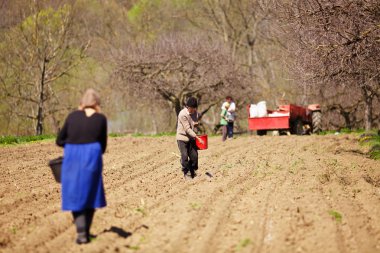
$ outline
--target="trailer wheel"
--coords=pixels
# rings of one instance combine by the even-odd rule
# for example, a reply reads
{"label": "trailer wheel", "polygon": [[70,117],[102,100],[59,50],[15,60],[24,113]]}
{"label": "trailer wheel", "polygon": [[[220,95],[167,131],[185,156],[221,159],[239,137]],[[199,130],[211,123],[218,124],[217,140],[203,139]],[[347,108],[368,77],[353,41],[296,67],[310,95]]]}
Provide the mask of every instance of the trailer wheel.
{"label": "trailer wheel", "polygon": [[312,114],[312,132],[315,134],[317,134],[321,132],[322,130],[322,115],[320,111],[314,111]]}
{"label": "trailer wheel", "polygon": [[257,135],[259,136],[263,136],[267,134],[267,130],[257,130]]}
{"label": "trailer wheel", "polygon": [[302,135],[303,131],[303,123],[301,119],[298,119],[294,121],[292,125],[292,129],[291,129],[292,134],[298,135]]}

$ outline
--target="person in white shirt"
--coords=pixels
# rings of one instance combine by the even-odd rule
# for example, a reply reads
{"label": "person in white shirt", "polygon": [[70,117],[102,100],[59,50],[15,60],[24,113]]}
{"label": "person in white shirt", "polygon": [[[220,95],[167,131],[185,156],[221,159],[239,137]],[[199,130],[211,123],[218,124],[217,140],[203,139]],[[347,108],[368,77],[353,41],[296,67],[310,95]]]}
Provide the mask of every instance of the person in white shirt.
{"label": "person in white shirt", "polygon": [[233,137],[233,132],[234,122],[236,118],[236,116],[235,109],[236,111],[236,106],[231,96],[227,96],[226,99],[226,103],[227,101],[230,105],[227,112],[227,122],[228,120],[227,129],[227,133],[228,139],[232,139]]}

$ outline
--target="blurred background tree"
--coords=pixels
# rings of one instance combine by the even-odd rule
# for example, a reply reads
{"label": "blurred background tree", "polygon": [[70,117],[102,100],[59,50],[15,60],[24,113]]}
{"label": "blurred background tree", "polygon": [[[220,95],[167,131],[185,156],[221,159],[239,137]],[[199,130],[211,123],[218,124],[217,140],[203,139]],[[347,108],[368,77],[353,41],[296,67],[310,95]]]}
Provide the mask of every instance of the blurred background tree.
{"label": "blurred background tree", "polygon": [[29,122],[35,126],[35,132],[38,136],[43,133],[44,121],[46,117],[53,114],[62,109],[61,100],[56,94],[56,90],[63,89],[67,89],[67,87],[59,87],[56,85],[58,80],[65,75],[69,75],[70,71],[78,66],[81,61],[88,46],[88,43],[77,43],[75,36],[72,32],[72,11],[70,5],[64,5],[55,10],[50,7],[41,9],[41,5],[35,4],[31,6],[33,14],[25,19],[19,24],[11,29],[5,34],[1,49],[2,67],[1,79],[2,85],[3,101],[7,103],[10,115],[17,117],[27,126]]}
{"label": "blurred background tree", "polygon": [[[196,95],[201,101],[201,110],[206,112],[203,120],[210,130],[219,120],[221,102],[227,94],[233,96],[238,107],[238,126],[242,131],[246,130],[247,104],[266,100],[269,107],[277,106],[281,97],[298,104],[321,103],[324,111],[324,127],[336,129],[343,127],[358,128],[362,127],[373,128],[379,126],[378,54],[379,28],[379,6],[375,0],[356,2],[314,0],[310,1],[231,0],[62,0],[6,1],[0,0],[0,131],[0,135],[56,133],[68,112],[77,106],[81,93],[86,87],[93,87],[99,90],[102,96],[102,109],[109,119],[111,132],[131,132],[154,133],[174,130],[176,114],[188,95]],[[158,102],[152,107],[152,99]]]}
{"label": "blurred background tree", "polygon": [[307,85],[312,97],[319,99],[324,106],[327,115],[336,113],[340,114],[340,119],[344,118],[344,125],[339,121],[339,117],[332,117],[328,124],[340,127],[356,128],[363,127],[367,130],[379,126],[380,60],[380,2],[375,0],[352,1],[336,0],[332,1],[324,0],[318,0],[304,1],[300,0],[287,3],[282,6],[284,17],[283,22],[287,24],[285,38],[292,46],[289,50],[296,75]]}

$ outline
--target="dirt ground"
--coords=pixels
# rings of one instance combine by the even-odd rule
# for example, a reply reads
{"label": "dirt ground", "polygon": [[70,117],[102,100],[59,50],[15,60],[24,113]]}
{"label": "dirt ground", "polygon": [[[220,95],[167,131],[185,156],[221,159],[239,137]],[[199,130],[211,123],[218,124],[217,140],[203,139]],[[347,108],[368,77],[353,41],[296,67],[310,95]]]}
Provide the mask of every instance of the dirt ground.
{"label": "dirt ground", "polygon": [[104,157],[104,179],[108,206],[96,212],[92,231],[98,237],[89,244],[78,246],[74,243],[75,230],[70,213],[60,211],[60,185],[55,182],[49,169],[46,165],[48,160],[60,155],[62,150],[49,141],[14,146],[0,147],[0,252],[212,252],[372,252],[380,252],[380,162],[367,158],[365,148],[359,146],[355,135],[325,136],[285,136],[275,137],[239,136],[233,140],[222,143],[219,137],[209,138],[209,149],[199,152],[200,169],[195,180],[185,180],[180,173],[178,150],[173,137],[147,138],[119,137],[110,139],[108,150]]}

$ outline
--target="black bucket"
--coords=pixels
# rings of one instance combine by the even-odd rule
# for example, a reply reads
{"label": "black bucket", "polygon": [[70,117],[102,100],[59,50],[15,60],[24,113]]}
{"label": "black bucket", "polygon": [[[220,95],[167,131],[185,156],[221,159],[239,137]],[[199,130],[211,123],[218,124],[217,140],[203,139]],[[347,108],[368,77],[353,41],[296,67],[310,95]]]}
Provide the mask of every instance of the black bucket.
{"label": "black bucket", "polygon": [[56,182],[60,183],[61,181],[61,170],[63,159],[63,157],[61,156],[55,159],[51,160],[50,160],[48,164],[52,171],[54,177],[56,181]]}

